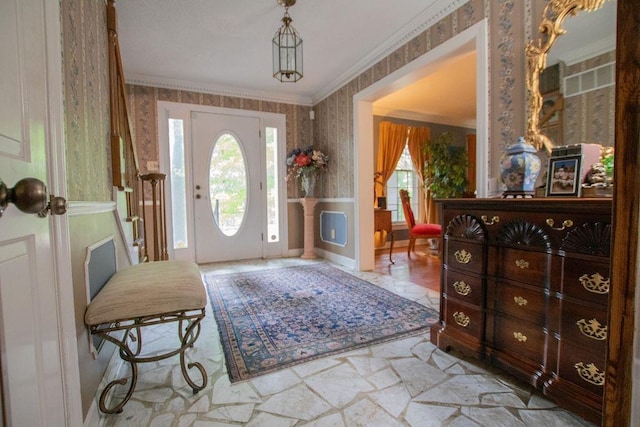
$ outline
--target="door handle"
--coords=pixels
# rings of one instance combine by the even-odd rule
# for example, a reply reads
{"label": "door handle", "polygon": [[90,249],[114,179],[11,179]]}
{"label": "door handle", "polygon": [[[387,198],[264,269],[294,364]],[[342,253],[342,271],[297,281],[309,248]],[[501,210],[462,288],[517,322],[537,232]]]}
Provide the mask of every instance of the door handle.
{"label": "door handle", "polygon": [[36,178],[23,178],[17,182],[13,188],[8,188],[4,182],[0,179],[0,218],[10,202],[13,203],[21,212],[32,214],[36,214],[40,217],[45,218],[49,212],[53,215],[60,215],[66,213],[67,203],[65,199],[61,197],[57,197],[52,195],[48,196],[46,186],[42,181]]}

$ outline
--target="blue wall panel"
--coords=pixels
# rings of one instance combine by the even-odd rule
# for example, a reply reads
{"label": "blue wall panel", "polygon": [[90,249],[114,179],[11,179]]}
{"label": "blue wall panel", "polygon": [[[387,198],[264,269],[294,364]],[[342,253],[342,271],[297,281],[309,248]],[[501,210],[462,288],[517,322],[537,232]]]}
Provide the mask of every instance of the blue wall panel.
{"label": "blue wall panel", "polygon": [[323,211],[320,214],[320,236],[322,241],[344,247],[347,243],[347,218],[345,212]]}

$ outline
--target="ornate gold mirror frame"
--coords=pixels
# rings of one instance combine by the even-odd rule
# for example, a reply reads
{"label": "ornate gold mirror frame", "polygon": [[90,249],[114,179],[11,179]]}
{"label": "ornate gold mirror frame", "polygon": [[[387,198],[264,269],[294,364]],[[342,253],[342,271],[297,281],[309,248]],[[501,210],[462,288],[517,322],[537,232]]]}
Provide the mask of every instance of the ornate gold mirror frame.
{"label": "ornate gold mirror frame", "polygon": [[540,132],[540,114],[543,102],[543,98],[540,92],[539,81],[541,72],[546,68],[547,54],[553,45],[558,36],[565,34],[566,30],[561,27],[566,17],[576,15],[580,10],[591,11],[599,9],[607,0],[549,0],[543,12],[543,17],[538,29],[542,36],[536,41],[531,41],[525,46],[526,64],[526,83],[529,94],[527,128],[525,139],[538,150],[546,149],[550,153],[553,144],[549,138]]}

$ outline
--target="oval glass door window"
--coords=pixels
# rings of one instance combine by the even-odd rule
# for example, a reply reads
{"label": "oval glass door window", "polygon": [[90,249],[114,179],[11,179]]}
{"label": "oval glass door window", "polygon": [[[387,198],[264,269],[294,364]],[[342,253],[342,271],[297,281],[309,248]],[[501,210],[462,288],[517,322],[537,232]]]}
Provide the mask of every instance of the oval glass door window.
{"label": "oval glass door window", "polygon": [[212,213],[217,226],[224,235],[233,236],[239,231],[246,214],[248,184],[245,158],[239,143],[233,134],[225,133],[218,137],[214,144],[211,156],[209,175],[209,189]]}

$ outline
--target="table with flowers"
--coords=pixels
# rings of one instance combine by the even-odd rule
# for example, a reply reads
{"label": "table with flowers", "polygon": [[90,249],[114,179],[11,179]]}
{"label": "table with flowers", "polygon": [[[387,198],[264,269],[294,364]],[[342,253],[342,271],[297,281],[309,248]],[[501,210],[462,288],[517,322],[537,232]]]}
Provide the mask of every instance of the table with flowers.
{"label": "table with flowers", "polygon": [[314,211],[318,200],[315,196],[315,188],[317,173],[325,171],[328,165],[328,157],[321,151],[310,146],[304,149],[297,148],[288,153],[286,161],[288,173],[286,177],[287,181],[293,179],[300,179],[301,188],[304,194],[300,200],[304,213],[304,251],[301,258],[310,259],[317,257],[314,250]]}

